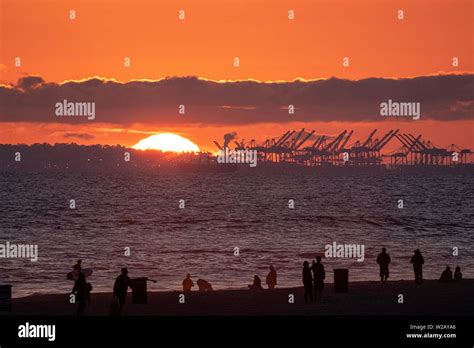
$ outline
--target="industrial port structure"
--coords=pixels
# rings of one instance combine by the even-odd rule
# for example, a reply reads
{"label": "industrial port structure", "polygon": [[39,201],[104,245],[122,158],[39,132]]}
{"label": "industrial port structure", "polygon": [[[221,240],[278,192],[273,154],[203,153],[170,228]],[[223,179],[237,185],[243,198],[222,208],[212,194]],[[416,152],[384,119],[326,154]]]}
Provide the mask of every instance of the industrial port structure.
{"label": "industrial port structure", "polygon": [[[469,149],[462,149],[453,144],[448,149],[437,146],[427,139],[423,139],[421,135],[415,136],[410,133],[402,133],[399,129],[391,130],[379,137],[376,136],[377,129],[373,130],[367,138],[351,142],[354,132],[345,130],[336,136],[317,135],[315,131],[308,132],[304,128],[299,131],[288,131],[278,138],[268,139],[259,144],[253,139],[245,143],[245,139],[240,142],[225,136],[223,146],[214,141],[219,150],[231,149],[231,142],[233,143],[232,150],[253,150],[257,151],[259,163],[292,163],[307,166],[376,166],[385,165],[392,167],[413,165],[432,166],[452,166],[468,164],[472,164],[472,156],[473,152]],[[382,150],[392,141],[397,141],[399,146],[394,152],[382,154]]]}

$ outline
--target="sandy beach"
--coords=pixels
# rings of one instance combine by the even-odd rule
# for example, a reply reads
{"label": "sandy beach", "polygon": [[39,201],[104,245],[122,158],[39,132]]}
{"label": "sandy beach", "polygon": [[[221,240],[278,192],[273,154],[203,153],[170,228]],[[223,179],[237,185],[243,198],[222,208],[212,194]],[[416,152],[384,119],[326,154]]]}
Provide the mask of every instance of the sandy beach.
{"label": "sandy beach", "polygon": [[[474,279],[467,279],[459,283],[444,284],[434,280],[427,280],[421,285],[417,285],[412,281],[393,281],[383,285],[378,282],[357,282],[349,283],[349,293],[334,293],[333,284],[326,284],[322,302],[317,304],[305,303],[302,287],[257,291],[243,290],[220,290],[204,293],[195,291],[185,294],[185,303],[179,303],[180,292],[148,292],[148,304],[133,304],[130,290],[124,315],[291,315],[454,315],[472,315],[474,311]],[[69,294],[52,294],[50,295],[35,295],[13,299],[13,308],[11,312],[0,312],[0,315],[75,315],[77,304],[69,304]],[[86,311],[86,315],[102,316],[108,314],[112,297],[111,293],[96,293],[92,292],[92,304]],[[398,303],[398,294],[403,294],[404,304]],[[289,294],[294,294],[294,303],[289,303]]]}

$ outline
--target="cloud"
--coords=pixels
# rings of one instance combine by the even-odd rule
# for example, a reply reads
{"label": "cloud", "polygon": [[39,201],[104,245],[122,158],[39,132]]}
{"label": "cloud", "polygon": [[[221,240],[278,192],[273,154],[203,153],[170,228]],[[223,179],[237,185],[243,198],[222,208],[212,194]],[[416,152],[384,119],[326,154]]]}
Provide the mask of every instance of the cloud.
{"label": "cloud", "polygon": [[25,90],[32,88],[39,87],[45,83],[45,82],[42,77],[36,76],[28,76],[26,77],[20,78],[17,83],[17,88]]}
{"label": "cloud", "polygon": [[75,138],[83,140],[90,140],[94,138],[94,136],[90,134],[86,133],[66,133],[62,136],[66,139],[71,138]]}
{"label": "cloud", "polygon": [[[209,125],[241,125],[271,122],[284,123],[292,121],[312,122],[317,121],[382,121],[380,114],[380,103],[388,100],[421,103],[421,119],[448,120],[474,119],[474,74],[465,74],[425,76],[412,78],[396,79],[370,78],[356,81],[333,78],[309,81],[297,80],[289,82],[231,81],[213,81],[192,77],[172,77],[159,80],[134,80],[125,83],[96,77],[88,79],[58,83],[45,82],[40,76],[30,76],[20,79],[16,86],[0,86],[0,122],[25,122],[108,123],[126,126],[135,123],[158,125],[204,124]],[[95,120],[91,121],[84,117],[59,117],[55,115],[55,104],[64,100],[71,102],[95,102]],[[287,110],[289,104],[295,106],[295,113],[291,116]],[[180,104],[185,105],[185,114],[178,113]]]}

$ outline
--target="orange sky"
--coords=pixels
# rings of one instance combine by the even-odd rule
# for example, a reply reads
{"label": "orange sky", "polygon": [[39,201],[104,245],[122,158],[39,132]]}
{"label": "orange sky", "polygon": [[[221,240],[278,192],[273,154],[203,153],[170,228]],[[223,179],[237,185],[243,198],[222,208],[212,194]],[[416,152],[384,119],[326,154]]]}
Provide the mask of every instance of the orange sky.
{"label": "orange sky", "polygon": [[[1,82],[14,82],[23,74],[38,74],[48,81],[60,81],[97,75],[126,81],[135,78],[157,79],[166,76],[194,75],[214,79],[231,79],[290,80],[297,77],[320,78],[334,76],[355,79],[367,77],[408,77],[456,70],[473,71],[473,0],[355,1],[319,1],[315,0],[297,1],[161,1],[101,1],[1,0],[2,45],[1,62],[5,65]],[[23,67],[13,67],[14,57],[21,57]],[[460,67],[455,69],[451,64],[452,57],[459,57]],[[234,68],[232,62],[237,55],[241,60],[241,68]],[[345,69],[342,65],[342,57],[349,57],[351,65]],[[122,65],[126,56],[131,58],[132,65],[128,69]],[[186,20],[180,21],[177,15],[180,9],[185,10]],[[397,20],[398,9],[404,10],[405,20]],[[69,20],[69,10],[76,10],[76,20]],[[295,20],[288,20],[289,9],[295,10]]]}
{"label": "orange sky", "polygon": [[[369,77],[410,77],[447,72],[474,71],[473,46],[473,0],[393,1],[388,0],[354,1],[234,1],[131,1],[64,1],[0,0],[0,83],[9,84],[26,75],[39,75],[48,82],[99,76],[125,81],[132,79],[157,79],[167,76],[193,75],[217,80],[224,79],[291,80],[298,77],[310,79],[332,77],[359,79]],[[4,124],[0,133],[0,142],[61,141],[55,129],[73,127],[57,125],[26,125],[32,135],[26,138],[19,125]],[[184,127],[176,130],[187,135],[201,145],[211,146],[213,138],[229,129]],[[271,134],[275,137],[291,126],[270,124],[242,128],[242,137],[249,138]],[[133,144],[141,135],[111,132],[103,133],[93,130],[97,136],[92,142]],[[444,128],[468,144],[472,121],[450,123]],[[442,143],[450,142],[445,133],[424,123],[424,131]],[[362,131],[367,127],[360,124],[340,125],[341,130],[355,128]],[[150,129],[145,125],[137,125],[137,129],[152,132],[170,129]],[[131,67],[123,66],[123,57],[131,57]],[[241,67],[233,67],[233,57],[240,57]],[[178,20],[179,9],[185,10],[185,21]],[[295,10],[295,20],[288,20],[288,10]],[[22,67],[14,67],[15,57],[21,57]],[[343,57],[349,57],[350,67],[342,67]],[[459,67],[452,67],[452,57],[459,57]],[[404,10],[405,20],[397,20],[397,12]],[[69,19],[69,10],[76,10],[76,20]]]}

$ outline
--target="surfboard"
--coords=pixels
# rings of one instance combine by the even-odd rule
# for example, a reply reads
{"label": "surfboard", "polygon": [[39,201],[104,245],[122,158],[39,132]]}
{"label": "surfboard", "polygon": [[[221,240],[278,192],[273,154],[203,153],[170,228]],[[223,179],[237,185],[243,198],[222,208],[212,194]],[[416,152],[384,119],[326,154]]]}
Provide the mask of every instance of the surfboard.
{"label": "surfboard", "polygon": [[[78,279],[79,273],[77,270],[73,270],[75,271],[70,272],[66,275],[67,279],[76,281]],[[93,270],[89,268],[86,268],[81,270],[84,274],[86,278],[92,275],[93,271]]]}

